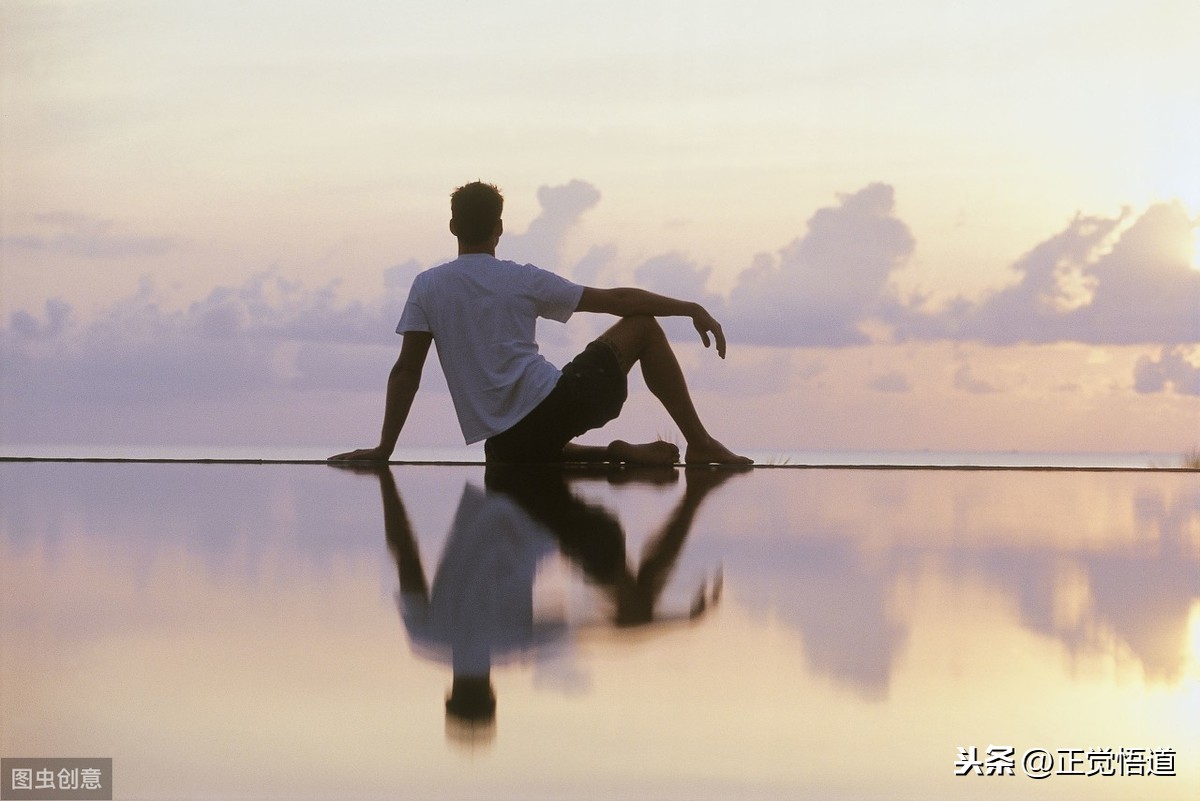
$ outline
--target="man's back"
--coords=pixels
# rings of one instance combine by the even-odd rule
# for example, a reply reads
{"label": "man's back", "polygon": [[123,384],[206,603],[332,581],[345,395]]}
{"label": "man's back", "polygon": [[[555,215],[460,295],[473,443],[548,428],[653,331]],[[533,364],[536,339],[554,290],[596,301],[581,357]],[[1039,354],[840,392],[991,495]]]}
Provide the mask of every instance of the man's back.
{"label": "man's back", "polygon": [[551,392],[561,373],[540,354],[535,337],[537,316],[565,322],[575,310],[583,288],[545,270],[498,259],[488,254],[467,254],[416,276],[396,332],[424,331],[432,334],[466,442],[477,442],[513,426]]}

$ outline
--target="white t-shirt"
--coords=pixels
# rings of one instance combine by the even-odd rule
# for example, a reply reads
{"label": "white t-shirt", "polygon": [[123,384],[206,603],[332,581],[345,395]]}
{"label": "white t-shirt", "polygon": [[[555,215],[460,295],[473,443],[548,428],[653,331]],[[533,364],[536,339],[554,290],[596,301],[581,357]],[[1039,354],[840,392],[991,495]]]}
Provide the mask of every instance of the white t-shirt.
{"label": "white t-shirt", "polygon": [[540,354],[535,339],[536,320],[539,316],[565,323],[576,309],[584,287],[532,265],[521,265],[486,254],[468,254],[420,273],[414,280],[396,332],[423,331],[432,334],[466,443],[470,444],[500,433],[517,423],[550,393],[562,373]]}

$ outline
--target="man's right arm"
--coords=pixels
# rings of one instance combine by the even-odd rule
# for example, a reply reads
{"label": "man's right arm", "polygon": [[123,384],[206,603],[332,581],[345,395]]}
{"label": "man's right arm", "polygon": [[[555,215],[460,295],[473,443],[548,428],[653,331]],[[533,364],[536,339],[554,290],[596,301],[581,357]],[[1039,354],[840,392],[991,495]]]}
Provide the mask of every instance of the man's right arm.
{"label": "man's right arm", "polygon": [[388,461],[409,413],[420,383],[421,374],[433,337],[429,332],[411,331],[405,333],[399,357],[390,371],[387,386],[384,415],[379,444],[375,447],[355,450],[330,457],[329,461]]}

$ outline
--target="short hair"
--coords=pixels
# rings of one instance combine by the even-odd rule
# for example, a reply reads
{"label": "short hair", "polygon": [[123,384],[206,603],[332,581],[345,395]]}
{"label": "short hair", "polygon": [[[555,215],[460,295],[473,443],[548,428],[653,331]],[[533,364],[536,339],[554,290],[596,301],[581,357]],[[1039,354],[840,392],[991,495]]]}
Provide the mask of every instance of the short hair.
{"label": "short hair", "polygon": [[451,212],[457,238],[466,245],[479,245],[486,241],[492,234],[501,217],[503,208],[503,197],[500,191],[495,185],[478,181],[458,187],[451,195]]}

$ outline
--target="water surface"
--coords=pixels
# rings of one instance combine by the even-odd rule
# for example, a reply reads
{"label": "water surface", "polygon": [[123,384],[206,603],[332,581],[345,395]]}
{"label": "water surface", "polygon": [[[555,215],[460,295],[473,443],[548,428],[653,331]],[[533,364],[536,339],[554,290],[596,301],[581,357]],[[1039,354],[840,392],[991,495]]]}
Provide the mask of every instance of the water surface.
{"label": "water surface", "polygon": [[[83,464],[0,462],[0,755],[113,757],[117,798],[904,798],[1194,799],[1200,796],[1200,487],[1195,473],[896,470],[603,471],[538,474],[489,473],[481,466],[406,465],[362,473],[318,465]],[[1039,748],[1056,760],[1048,777],[1031,779],[1022,759]]]}

